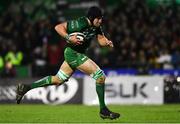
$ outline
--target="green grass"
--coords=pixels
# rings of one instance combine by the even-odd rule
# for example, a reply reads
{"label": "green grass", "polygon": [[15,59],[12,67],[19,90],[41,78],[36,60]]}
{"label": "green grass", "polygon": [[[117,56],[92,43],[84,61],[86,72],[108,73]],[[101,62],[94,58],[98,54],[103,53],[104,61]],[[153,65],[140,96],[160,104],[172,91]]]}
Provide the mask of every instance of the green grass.
{"label": "green grass", "polygon": [[139,123],[180,123],[180,105],[150,105],[152,106],[147,105],[143,106],[144,105],[112,105],[108,107],[113,111],[119,112],[122,115],[120,119],[114,120],[104,120],[100,118],[98,114],[99,110],[98,106],[94,106],[72,105],[59,105],[55,106],[43,105],[28,105],[22,104],[20,105],[0,105],[0,123],[20,123],[18,122],[25,123],[62,123],[64,122],[69,123],[73,122],[80,123],[87,123],[85,122],[94,123],[106,123],[110,122],[117,123],[132,123],[130,122]]}

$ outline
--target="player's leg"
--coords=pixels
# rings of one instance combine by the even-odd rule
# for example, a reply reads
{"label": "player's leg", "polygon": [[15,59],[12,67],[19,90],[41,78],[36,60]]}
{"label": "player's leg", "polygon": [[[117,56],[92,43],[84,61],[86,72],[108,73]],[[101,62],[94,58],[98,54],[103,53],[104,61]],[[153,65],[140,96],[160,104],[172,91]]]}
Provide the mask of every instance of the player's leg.
{"label": "player's leg", "polygon": [[79,70],[83,72],[88,75],[89,75],[96,80],[96,91],[98,95],[99,99],[100,109],[105,108],[103,107],[107,107],[105,106],[104,97],[104,88],[105,76],[103,72],[97,65],[97,64],[90,59],[88,59],[88,60],[76,68]]}
{"label": "player's leg", "polygon": [[74,71],[73,70],[68,64],[66,61],[64,61],[59,70],[57,74],[53,76],[48,76],[32,83],[31,85],[31,89],[38,88],[38,87],[42,87],[52,85],[60,85],[66,81],[67,81]]}
{"label": "player's leg", "polygon": [[77,69],[89,75],[94,79],[96,80],[96,91],[99,99],[100,109],[100,115],[104,120],[105,118],[114,119],[119,118],[120,114],[112,112],[107,108],[104,100],[105,88],[105,79],[106,77],[104,73],[95,62],[94,62],[90,59],[88,59],[88,60],[84,62],[84,63],[77,67]]}
{"label": "player's leg", "polygon": [[19,104],[21,100],[24,95],[25,94],[30,90],[35,88],[47,86],[52,85],[60,85],[66,81],[67,81],[74,71],[68,64],[66,61],[64,61],[59,70],[57,74],[53,76],[47,76],[37,81],[36,81],[29,85],[25,84],[18,84],[17,89],[16,93],[17,91],[16,99],[17,103]]}

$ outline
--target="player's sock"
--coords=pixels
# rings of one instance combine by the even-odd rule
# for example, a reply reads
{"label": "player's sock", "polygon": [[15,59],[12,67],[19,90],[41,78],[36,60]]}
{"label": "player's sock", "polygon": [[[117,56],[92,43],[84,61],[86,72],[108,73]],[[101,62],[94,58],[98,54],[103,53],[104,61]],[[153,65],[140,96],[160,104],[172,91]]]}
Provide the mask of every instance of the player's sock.
{"label": "player's sock", "polygon": [[37,88],[40,87],[52,85],[52,76],[49,76],[45,77],[39,80],[32,83],[31,85],[31,89]]}
{"label": "player's sock", "polygon": [[106,107],[104,100],[104,94],[105,90],[103,89],[105,89],[105,85],[104,84],[96,83],[96,91],[98,95],[100,107],[100,110]]}

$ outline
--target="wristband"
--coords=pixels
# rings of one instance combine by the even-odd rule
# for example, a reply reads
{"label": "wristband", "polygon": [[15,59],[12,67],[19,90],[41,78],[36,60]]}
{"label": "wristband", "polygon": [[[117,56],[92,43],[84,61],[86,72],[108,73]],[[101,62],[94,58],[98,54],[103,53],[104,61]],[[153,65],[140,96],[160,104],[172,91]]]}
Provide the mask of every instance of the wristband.
{"label": "wristband", "polygon": [[70,36],[68,34],[64,37],[67,43],[70,43]]}

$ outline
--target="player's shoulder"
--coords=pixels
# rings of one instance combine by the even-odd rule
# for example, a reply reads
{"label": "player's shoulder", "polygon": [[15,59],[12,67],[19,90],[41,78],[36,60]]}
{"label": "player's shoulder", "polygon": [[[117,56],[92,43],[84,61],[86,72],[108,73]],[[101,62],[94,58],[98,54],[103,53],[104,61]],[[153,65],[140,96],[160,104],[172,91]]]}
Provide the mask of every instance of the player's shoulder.
{"label": "player's shoulder", "polygon": [[87,20],[85,16],[82,16],[76,19],[80,20],[85,21]]}
{"label": "player's shoulder", "polygon": [[66,22],[70,23],[78,23],[86,25],[88,25],[88,21],[86,17],[84,16],[79,17],[68,21]]}
{"label": "player's shoulder", "polygon": [[86,17],[84,16],[79,16],[81,17],[74,18],[70,20],[68,20],[68,22],[75,21],[87,21]]}
{"label": "player's shoulder", "polygon": [[88,22],[87,17],[83,16],[81,17],[80,17],[76,20],[79,21],[81,23],[87,24],[88,26]]}

